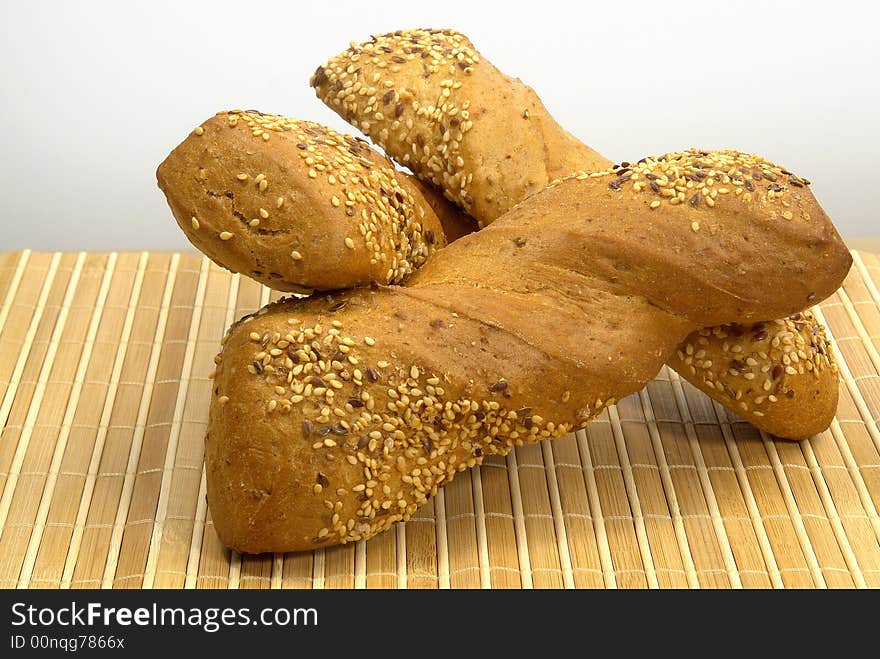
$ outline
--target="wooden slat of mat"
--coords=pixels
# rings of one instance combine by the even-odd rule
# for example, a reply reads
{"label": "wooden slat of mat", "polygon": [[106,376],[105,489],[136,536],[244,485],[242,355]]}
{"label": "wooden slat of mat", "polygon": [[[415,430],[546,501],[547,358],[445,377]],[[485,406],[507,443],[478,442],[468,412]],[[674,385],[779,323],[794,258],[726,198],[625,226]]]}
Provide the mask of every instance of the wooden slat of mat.
{"label": "wooden slat of mat", "polygon": [[[83,528],[77,522],[81,502],[90,500],[90,492],[94,485],[102,445],[108,429],[109,415],[118,386],[137,301],[147,262],[147,253],[136,255],[120,255],[117,260],[90,363],[69,432],[69,437],[52,497],[31,575],[20,574],[20,584],[35,587],[58,587],[61,583],[67,557],[71,548],[78,546]],[[22,584],[29,576],[31,581]]]}
{"label": "wooden slat of mat", "polygon": [[880,433],[876,416],[872,409],[877,409],[872,401],[874,389],[880,385],[880,381],[868,359],[861,343],[856,344],[849,332],[854,331],[841,305],[832,301],[819,313],[832,324],[835,339],[833,350],[839,364],[844,385],[841,390],[841,401],[836,419],[847,435],[847,450],[851,453],[859,469],[855,483],[869,495],[876,510],[880,496],[880,489],[873,477],[880,458]]}
{"label": "wooden slat of mat", "polygon": [[850,316],[857,325],[858,332],[864,348],[868,351],[870,359],[873,365],[875,374],[880,374],[880,291],[870,278],[870,272],[860,257],[855,253],[855,266],[844,283],[843,292],[848,301],[847,309]]}
{"label": "wooden slat of mat", "polygon": [[[71,355],[75,352],[72,346],[79,352],[77,363],[64,364],[64,355],[60,353],[54,368],[60,377],[53,378],[52,384],[62,384],[67,373],[74,373],[70,391],[64,403],[64,412],[56,431],[54,423],[50,426],[51,435],[46,440],[46,450],[52,454],[42,483],[35,484],[40,490],[36,512],[30,524],[27,543],[18,582],[19,587],[27,587],[29,582],[41,543],[62,464],[72,432],[72,427],[81,406],[88,409],[88,398],[83,398],[86,383],[91,367],[100,328],[104,320],[104,311],[109,297],[118,258],[114,253],[105,257],[101,255],[94,255],[87,260],[70,314],[65,333],[65,346]],[[89,316],[88,326],[80,344],[75,343],[78,325],[78,317]],[[99,282],[96,297],[92,300],[88,298],[89,291],[94,289],[94,282]],[[47,396],[55,394],[47,388]],[[34,470],[26,465],[24,471]],[[47,421],[38,419],[38,425]],[[100,363],[100,350],[96,359]],[[59,396],[59,401],[65,400]]]}
{"label": "wooden slat of mat", "polygon": [[[397,583],[396,535],[392,533],[384,533],[368,543],[364,541],[358,542],[356,548],[356,588],[395,588]],[[417,523],[408,527],[409,531],[415,530]],[[413,518],[419,519],[418,512]],[[409,587],[417,587],[415,583]]]}
{"label": "wooden slat of mat", "polygon": [[[832,425],[832,429],[812,438],[808,449],[804,449],[806,459],[814,458],[822,482],[829,492],[847,538],[867,585],[874,587],[880,585],[880,573],[876,572],[879,554],[876,535],[859,493],[859,478],[854,478],[835,435],[840,432],[840,427],[835,420]],[[847,545],[842,544],[842,552]]]}
{"label": "wooden slat of mat", "polygon": [[167,315],[174,287],[178,261],[173,255],[149,255],[145,269],[129,338],[126,347],[118,383],[106,423],[100,430],[104,436],[96,448],[101,450],[92,455],[98,460],[93,484],[85,491],[78,511],[75,533],[80,535],[71,543],[62,578],[62,587],[92,588],[101,586],[122,492],[134,439],[142,431],[144,422],[137,423],[142,403],[148,407],[165,328]]}
{"label": "wooden slat of mat", "polygon": [[204,437],[207,425],[205,413],[210,403],[213,383],[207,376],[215,369],[214,360],[218,347],[218,338],[226,330],[227,302],[230,291],[228,274],[206,260],[200,285],[204,284],[204,291],[197,291],[196,298],[202,302],[194,311],[181,383],[170,433],[172,441],[167,455],[161,495],[146,568],[144,587],[181,587],[185,585],[197,510],[201,502],[199,498],[204,462]]}
{"label": "wooden slat of mat", "polygon": [[741,464],[756,506],[753,516],[756,527],[762,527],[774,557],[784,588],[801,588],[819,586],[824,584],[813,582],[808,557],[814,553],[811,547],[806,549],[798,535],[796,527],[786,507],[783,492],[759,433],[752,425],[739,421],[731,422],[723,408],[717,405],[716,409],[723,432],[729,428],[733,441],[727,441],[727,447],[737,470]]}
{"label": "wooden slat of mat", "polygon": [[[766,588],[771,586],[770,568],[767,564],[758,536],[749,514],[745,496],[740,487],[738,478],[726,448],[723,435],[710,400],[671,370],[665,369],[672,387],[677,406],[682,416],[687,442],[678,443],[680,464],[694,464],[701,488],[701,493],[705,501],[724,562],[725,570],[731,585],[752,588]],[[695,496],[697,491],[692,483],[679,488],[681,492]]]}
{"label": "wooden slat of mat", "polygon": [[[166,455],[169,449],[169,430],[172,424],[179,390],[185,387],[186,382],[180,379],[190,343],[191,321],[202,301],[196,298],[203,270],[201,266],[203,258],[189,255],[180,259],[175,286],[168,312],[167,321],[150,402],[143,433],[132,446],[130,466],[136,466],[126,474],[115,531],[103,577],[104,585],[116,588],[138,588],[142,585],[164,473]],[[124,520],[120,538],[118,522]]]}
{"label": "wooden slat of mat", "polygon": [[[811,547],[826,585],[831,588],[850,588],[864,585],[864,579],[855,578],[844,554],[852,551],[845,533],[837,534],[832,523],[832,512],[826,510],[821,494],[810,470],[808,459],[799,442],[777,441],[765,436],[763,439],[769,454],[775,451],[773,459],[784,471]],[[860,571],[854,563],[853,569],[861,576]]]}
{"label": "wooden slat of mat", "polygon": [[[443,568],[439,570],[440,588],[479,588],[479,563],[476,533],[475,514],[472,492],[472,483],[470,478],[456,477],[451,483],[443,488],[442,504],[444,513],[442,517],[438,515],[437,520],[438,533],[445,532],[446,555],[441,557],[438,550],[438,559],[442,558]],[[437,546],[440,551],[443,547],[444,539],[438,538]],[[443,574],[447,569],[449,574]]]}
{"label": "wooden slat of mat", "polygon": [[544,462],[540,444],[526,444],[515,449],[525,523],[527,547],[534,588],[561,588],[566,584],[559,549],[560,539],[556,536],[554,514],[552,508],[546,466]]}
{"label": "wooden slat of mat", "polygon": [[645,421],[645,412],[642,400],[638,393],[623,399],[616,405],[626,445],[617,447],[624,463],[625,473],[629,472],[636,494],[629,499],[638,501],[657,576],[658,586],[666,588],[683,588],[689,585],[689,576],[696,584],[696,574],[691,564],[690,574],[685,568],[685,561],[681,547],[690,560],[690,551],[684,537],[680,543],[674,527],[673,518],[668,501],[669,496],[665,491],[649,428]]}
{"label": "wooden slat of mat", "polygon": [[6,253],[2,254],[3,267],[0,271],[0,290],[2,290],[2,303],[0,303],[0,336],[1,336],[11,309],[18,293],[19,287],[27,271],[31,277],[34,274],[28,267],[31,254],[30,250],[25,250],[19,254],[13,253]]}
{"label": "wooden slat of mat", "polygon": [[[609,414],[607,410],[584,429],[588,451],[581,450],[582,457],[589,455],[592,465],[592,472],[596,484],[598,503],[601,508],[617,585],[621,587],[647,588],[656,578],[652,559],[648,549],[638,537],[618,455]],[[643,562],[646,555],[650,561],[647,566]],[[649,579],[649,573],[654,579]]]}
{"label": "wooden slat of mat", "polygon": [[[707,478],[701,482],[689,440],[696,442],[693,428],[683,423],[674,387],[667,383],[644,389],[640,394],[646,414],[650,413],[658,417],[658,422],[648,425],[649,431],[656,427],[657,437],[652,439],[661,474],[666,472],[664,488],[672,510],[675,534],[681,553],[688,585],[692,587],[740,587],[728,541],[722,524],[716,522],[717,512],[714,508],[714,493]],[[699,459],[702,466],[702,455]]]}
{"label": "wooden slat of mat", "polygon": [[650,400],[652,412],[657,420],[663,459],[668,466],[669,478],[679,508],[687,546],[700,587],[737,587],[741,585],[729,540],[718,510],[714,490],[705,467],[702,451],[698,443],[690,412],[679,382],[673,383],[664,369],[660,376],[640,394]]}
{"label": "wooden slat of mat", "polygon": [[490,456],[485,459],[481,468],[481,480],[487,540],[487,549],[490,565],[490,582],[494,588],[521,588],[523,583],[523,576],[520,570],[516,531],[514,523],[513,506],[506,460],[497,456]]}
{"label": "wooden slat of mat", "polygon": [[[75,257],[49,340],[43,349],[38,343],[34,356],[41,356],[42,360],[31,399],[22,425],[17,427],[15,423],[7,424],[5,440],[12,444],[12,438],[18,429],[13,458],[6,469],[8,473],[0,498],[0,584],[10,584],[17,581],[36,513],[42,485],[45,480],[64,410],[64,404],[72,384],[69,374],[75,368],[100,282],[93,277],[82,277],[86,259],[86,253],[78,253]],[[103,257],[99,255],[91,259],[101,261]],[[62,344],[62,338],[68,341]]]}
{"label": "wooden slat of mat", "polygon": [[[73,259],[55,253],[52,257],[47,274],[40,284],[38,297],[32,314],[28,316],[22,344],[16,352],[10,380],[0,404],[0,420],[3,424],[0,446],[0,484],[3,492],[11,493],[18,475],[15,463],[20,456],[20,441],[29,415],[38,412],[41,380],[44,387],[46,374],[40,378],[57,320],[62,311],[62,301],[68,291],[68,286],[74,267]],[[6,325],[8,330],[15,330],[14,325]],[[16,468],[16,473],[9,473]]]}
{"label": "wooden slat of mat", "polygon": [[[2,309],[7,306],[7,301],[10,305],[21,279],[24,275],[27,263],[31,253],[29,249],[21,252],[4,252],[0,253],[0,302],[0,321],[5,320],[5,314]],[[0,322],[0,329],[2,329],[2,322]]]}
{"label": "wooden slat of mat", "polygon": [[[37,268],[37,276],[22,283],[9,311],[0,341],[2,348],[0,354],[3,394],[0,398],[0,423],[4,440],[0,445],[0,485],[5,485],[17,440],[17,436],[27,410],[42,360],[42,352],[47,344],[71,268],[60,268],[62,258],[59,253],[31,259],[40,264]],[[7,439],[7,424],[14,427],[16,439]],[[60,285],[56,287],[56,277]],[[31,358],[36,349],[36,357]]]}
{"label": "wooden slat of mat", "polygon": [[[562,522],[565,528],[567,551],[572,573],[573,584],[574,588],[599,588],[606,584],[603,578],[603,567],[598,545],[598,541],[584,476],[584,468],[581,464],[576,435],[569,435],[551,442],[544,442],[545,456],[547,450],[551,451],[559,496],[559,504]],[[609,564],[609,574],[614,574]]]}
{"label": "wooden slat of mat", "polygon": [[[36,305],[52,260],[52,255],[38,254],[32,256],[28,253],[27,258],[23,255],[9,285],[9,290],[0,307],[0,382],[0,410],[8,416],[9,406],[15,394],[14,390],[22,374],[16,373],[26,344],[25,338],[36,310]],[[0,421],[6,422],[6,415]],[[14,391],[9,394],[10,386]]]}
{"label": "wooden slat of mat", "polygon": [[[836,334],[846,332],[845,319],[838,306],[837,313],[830,313],[836,308],[831,299],[816,314],[821,323],[835,322],[833,326],[829,325],[829,333],[834,339],[832,350],[840,366],[842,383],[837,415],[829,431],[820,436],[827,441],[814,441],[812,447],[820,463],[824,464],[823,473],[838,510],[862,572],[868,585],[872,587],[880,586],[878,541],[880,541],[880,521],[875,500],[863,474],[856,456],[860,456],[870,464],[876,464],[877,428],[874,416],[865,401],[860,389],[861,382],[855,379],[847,358],[836,342]],[[827,308],[831,320],[824,313]]]}
{"label": "wooden slat of mat", "polygon": [[471,481],[474,498],[475,520],[477,539],[477,546],[479,562],[480,582],[481,589],[491,589],[491,575],[486,524],[485,504],[483,500],[482,477],[482,465],[477,465],[470,471]]}
{"label": "wooden slat of mat", "polygon": [[[378,538],[366,542],[367,566],[367,588],[376,583],[376,587],[397,588],[400,584],[400,572],[402,568],[406,575],[407,588],[424,589],[436,589],[440,587],[438,568],[437,530],[435,509],[437,502],[436,498],[420,507],[412,518],[413,524],[406,523],[404,554],[398,555],[398,535],[394,532],[383,533]],[[448,551],[444,545],[444,552]],[[448,576],[448,562],[446,570]]]}
{"label": "wooden slat of mat", "polygon": [[564,516],[561,503],[561,495],[551,443],[548,439],[540,443],[542,461],[544,466],[546,481],[551,506],[556,548],[561,566],[563,587],[567,589],[574,589],[574,572],[568,542],[568,534],[565,527]]}

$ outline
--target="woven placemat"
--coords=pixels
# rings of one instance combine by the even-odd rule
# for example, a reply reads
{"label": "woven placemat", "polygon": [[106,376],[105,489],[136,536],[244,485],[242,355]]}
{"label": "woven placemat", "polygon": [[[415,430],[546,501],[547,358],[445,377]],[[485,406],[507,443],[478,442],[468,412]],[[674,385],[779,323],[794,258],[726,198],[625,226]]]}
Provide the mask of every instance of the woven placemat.
{"label": "woven placemat", "polygon": [[135,253],[0,253],[0,587],[228,588],[671,587],[880,587],[880,430],[880,257],[860,251],[843,288],[816,311],[830,329],[842,375],[839,414],[829,430],[803,443],[775,440],[736,418],[668,370],[573,436],[520,448],[459,476],[409,521],[369,541],[302,554],[243,556],[226,550],[217,539],[205,500],[203,441],[211,388],[209,376],[222,333],[233,320],[277,297],[266,288],[223,270],[195,254]]}

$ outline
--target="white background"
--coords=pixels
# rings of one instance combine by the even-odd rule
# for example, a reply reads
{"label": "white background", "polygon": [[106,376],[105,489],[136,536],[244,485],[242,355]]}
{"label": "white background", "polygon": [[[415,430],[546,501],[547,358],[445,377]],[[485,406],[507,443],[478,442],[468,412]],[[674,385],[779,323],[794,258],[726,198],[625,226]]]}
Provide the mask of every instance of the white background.
{"label": "white background", "polygon": [[466,33],[487,58],[508,74],[518,76],[536,89],[557,119],[574,134],[616,161],[688,147],[732,147],[765,155],[813,181],[813,190],[846,236],[880,235],[877,198],[880,113],[880,10],[869,2],[765,3],[760,1],[644,2],[636,0],[568,3],[360,1],[285,2],[61,2],[0,0],[0,68],[2,75],[0,186],[0,249],[174,249],[187,246],[155,184],[155,166],[198,123],[220,109],[243,107],[306,118],[346,129],[346,124],[317,100],[307,82],[312,71],[328,57],[371,34],[409,27],[454,27]]}

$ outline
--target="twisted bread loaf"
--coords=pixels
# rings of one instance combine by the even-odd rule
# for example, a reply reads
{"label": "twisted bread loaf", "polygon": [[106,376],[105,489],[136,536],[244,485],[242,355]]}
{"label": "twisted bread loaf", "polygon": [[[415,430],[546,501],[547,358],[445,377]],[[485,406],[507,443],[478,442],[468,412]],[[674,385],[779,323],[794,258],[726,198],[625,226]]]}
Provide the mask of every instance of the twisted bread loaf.
{"label": "twisted bread loaf", "polygon": [[506,76],[482,57],[464,35],[450,30],[404,30],[380,36],[350,48],[318,68],[310,81],[324,103],[381,145],[386,153],[424,180],[439,186],[443,192],[484,226],[527,197],[544,188],[550,181],[583,169],[595,171],[607,169],[612,163],[570,135],[553,119],[533,90],[517,79]]}
{"label": "twisted bread loaf", "polygon": [[[795,204],[813,219],[800,225],[772,220],[761,203],[723,194],[712,207],[665,203],[651,211],[649,191],[630,185],[610,185],[618,174],[572,177],[528,199],[490,226],[439,251],[404,287],[379,287],[275,303],[231,327],[218,360],[206,445],[208,497],[218,535],[227,546],[246,552],[298,550],[366,538],[407,517],[456,472],[480,462],[486,454],[507,452],[516,443],[561,435],[585,424],[607,404],[644,386],[687,335],[701,327],[790,314],[836,290],[849,266],[848,251],[808,191]],[[754,166],[753,158],[730,152],[678,154],[644,161],[638,180],[672,179],[706,165],[719,169]],[[696,220],[712,230],[693,231]]]}
{"label": "twisted bread loaf", "polygon": [[[464,35],[450,30],[404,30],[373,37],[370,41],[351,47],[319,67],[311,81],[321,99],[352,124],[360,128],[397,161],[410,166],[416,174],[441,186],[447,196],[472,210],[483,226],[534,192],[536,183],[549,183],[550,172],[612,169],[610,162],[566,133],[550,116],[530,88],[505,75],[482,57]],[[684,354],[688,344],[720,358],[700,360],[716,366],[698,370],[689,354],[669,364],[695,385],[760,428],[790,439],[805,437],[828,428],[837,406],[838,380],[821,325],[788,319],[769,323],[769,330],[799,325],[794,335],[821,358],[799,357],[804,363],[813,362],[813,368],[795,367],[783,360],[787,352],[758,349],[751,357],[755,373],[784,372],[784,377],[771,380],[771,388],[755,391],[743,372],[739,384],[717,374],[737,371],[736,358],[722,356],[730,350],[749,351],[750,332],[735,336],[723,328],[711,328],[689,338],[679,353]],[[635,178],[633,185],[654,192],[649,204],[688,203],[695,207],[715,205],[719,194],[732,194],[764,204],[771,218],[789,222],[810,221],[809,213],[791,206],[808,182],[758,158],[738,171],[714,171],[697,167],[680,180]],[[633,176],[630,164],[615,166],[618,177],[608,185],[623,185]],[[509,169],[521,166],[518,154],[528,153],[535,161],[514,177]],[[695,215],[693,230],[713,230]],[[393,119],[384,107],[393,100],[397,103]],[[389,100],[385,105],[377,101],[381,89]],[[450,129],[461,129],[462,137]]]}
{"label": "twisted bread loaf", "polygon": [[273,288],[288,291],[328,290],[372,283],[401,283],[446,241],[437,208],[452,228],[459,213],[429,188],[396,171],[391,162],[360,140],[315,123],[259,113],[235,111],[216,115],[197,127],[160,165],[156,177],[180,226],[193,244],[221,266],[245,274]]}

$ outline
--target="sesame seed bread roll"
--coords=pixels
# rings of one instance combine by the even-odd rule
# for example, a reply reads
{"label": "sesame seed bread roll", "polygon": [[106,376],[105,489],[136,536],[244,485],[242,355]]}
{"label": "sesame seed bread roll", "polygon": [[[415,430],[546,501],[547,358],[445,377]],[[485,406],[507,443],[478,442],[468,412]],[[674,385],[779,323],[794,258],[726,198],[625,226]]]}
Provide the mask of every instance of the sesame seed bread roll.
{"label": "sesame seed bread roll", "polygon": [[[758,208],[724,195],[713,208],[666,204],[650,211],[648,192],[624,184],[608,187],[618,174],[569,178],[527,199],[493,224],[438,251],[403,287],[375,287],[280,301],[235,324],[226,336],[216,371],[206,442],[207,495],[219,539],[242,552],[303,550],[367,538],[410,515],[456,473],[481,462],[486,455],[507,453],[515,444],[560,436],[582,426],[613,401],[642,388],[687,336],[701,327],[792,314],[812,295],[821,300],[838,288],[850,265],[848,252],[826,216],[812,208],[813,220],[800,226],[772,220]],[[646,160],[651,175],[670,175],[699,161],[745,163],[744,155],[701,153]],[[691,229],[695,216],[714,227],[712,232]]]}
{"label": "sesame seed bread roll", "polygon": [[700,389],[755,426],[771,434],[793,439],[802,439],[824,431],[830,424],[836,410],[838,398],[838,368],[832,359],[824,329],[808,310],[785,319],[744,325],[726,325],[700,330],[688,337],[670,358],[669,365]]}
{"label": "sesame seed bread roll", "polygon": [[484,226],[522,200],[544,188],[550,181],[579,170],[603,170],[612,163],[567,133],[552,117],[533,90],[518,79],[507,76],[482,57],[465,35],[451,30],[403,30],[375,37],[330,59],[317,69],[310,81],[321,101],[373,139],[386,153],[423,180],[434,184]]}
{"label": "sesame seed bread roll", "polygon": [[159,166],[156,177],[178,223],[194,245],[221,266],[249,276],[274,289],[300,292],[335,289],[377,283],[401,283],[445,241],[442,225],[422,191],[407,175],[396,171],[389,160],[360,140],[315,123],[249,111],[221,112],[196,128]]}

